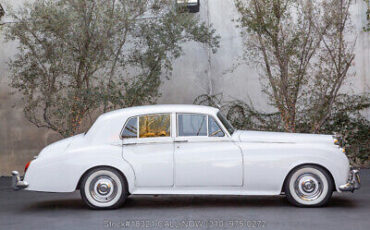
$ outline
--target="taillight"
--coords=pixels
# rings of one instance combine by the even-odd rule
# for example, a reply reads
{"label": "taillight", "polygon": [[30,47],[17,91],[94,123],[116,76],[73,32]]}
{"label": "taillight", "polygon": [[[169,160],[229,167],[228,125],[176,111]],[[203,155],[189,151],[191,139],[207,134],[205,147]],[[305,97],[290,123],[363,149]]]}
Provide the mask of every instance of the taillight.
{"label": "taillight", "polygon": [[24,171],[25,172],[26,172],[31,162],[30,160],[26,165]]}

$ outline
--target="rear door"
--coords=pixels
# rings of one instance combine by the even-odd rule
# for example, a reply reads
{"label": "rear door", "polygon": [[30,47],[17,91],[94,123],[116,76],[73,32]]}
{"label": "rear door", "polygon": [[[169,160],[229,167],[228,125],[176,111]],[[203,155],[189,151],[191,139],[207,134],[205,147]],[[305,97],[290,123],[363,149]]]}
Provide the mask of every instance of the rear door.
{"label": "rear door", "polygon": [[135,187],[170,187],[174,185],[173,171],[174,169],[173,159],[174,147],[173,139],[171,135],[171,113],[165,113],[163,114],[151,114],[133,117],[128,119],[122,132],[123,144],[123,158],[128,161],[133,168],[135,175]]}

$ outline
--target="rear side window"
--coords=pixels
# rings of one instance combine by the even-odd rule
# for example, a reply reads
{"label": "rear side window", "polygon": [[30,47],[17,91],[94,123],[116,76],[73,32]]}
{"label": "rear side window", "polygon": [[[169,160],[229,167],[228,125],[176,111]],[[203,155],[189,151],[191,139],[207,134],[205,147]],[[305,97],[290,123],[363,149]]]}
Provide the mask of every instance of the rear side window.
{"label": "rear side window", "polygon": [[171,135],[170,132],[171,123],[170,114],[154,114],[152,115],[148,115],[140,116],[139,119],[139,138],[161,137],[168,137]]}
{"label": "rear side window", "polygon": [[137,138],[137,117],[133,117],[128,120],[122,133],[122,137],[125,138]]}
{"label": "rear side window", "polygon": [[207,120],[206,115],[198,114],[178,114],[178,136],[207,136]]}

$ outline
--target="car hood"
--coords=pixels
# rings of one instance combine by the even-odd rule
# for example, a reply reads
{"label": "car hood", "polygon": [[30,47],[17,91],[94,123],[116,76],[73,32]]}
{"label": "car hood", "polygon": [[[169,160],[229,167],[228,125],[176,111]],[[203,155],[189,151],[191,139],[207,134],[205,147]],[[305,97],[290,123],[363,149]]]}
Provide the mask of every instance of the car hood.
{"label": "car hood", "polygon": [[84,138],[84,134],[80,134],[60,140],[51,144],[47,146],[43,149],[42,150],[38,156],[38,158],[42,157],[42,158],[51,156],[56,154],[65,152],[65,151],[71,144],[79,141],[83,139]]}
{"label": "car hood", "polygon": [[317,143],[330,144],[334,144],[332,135],[312,134],[289,133],[279,132],[254,131],[245,131],[237,130],[234,135],[236,135],[237,139],[242,142],[253,142],[284,143]]}

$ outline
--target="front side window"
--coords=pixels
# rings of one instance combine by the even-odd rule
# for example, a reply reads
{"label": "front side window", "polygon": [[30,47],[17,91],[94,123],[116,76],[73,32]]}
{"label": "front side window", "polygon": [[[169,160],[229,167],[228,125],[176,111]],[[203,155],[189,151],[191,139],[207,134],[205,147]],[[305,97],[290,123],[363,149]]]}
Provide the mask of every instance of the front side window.
{"label": "front side window", "polygon": [[224,137],[225,135],[224,133],[213,117],[209,116],[208,117],[208,136],[211,137]]}
{"label": "front side window", "polygon": [[219,112],[218,111],[217,116],[222,123],[228,131],[231,136],[233,134],[235,130],[234,128],[228,120]]}
{"label": "front side window", "polygon": [[171,128],[170,121],[170,114],[155,114],[151,115],[147,115],[141,116],[139,118],[139,138],[160,137],[169,137],[170,135],[170,126]]}
{"label": "front side window", "polygon": [[207,117],[206,115],[196,114],[179,114],[178,117],[178,136],[207,136]]}
{"label": "front side window", "polygon": [[137,117],[131,117],[133,118],[129,118],[129,119],[126,123],[125,127],[122,133],[122,138],[137,138]]}

